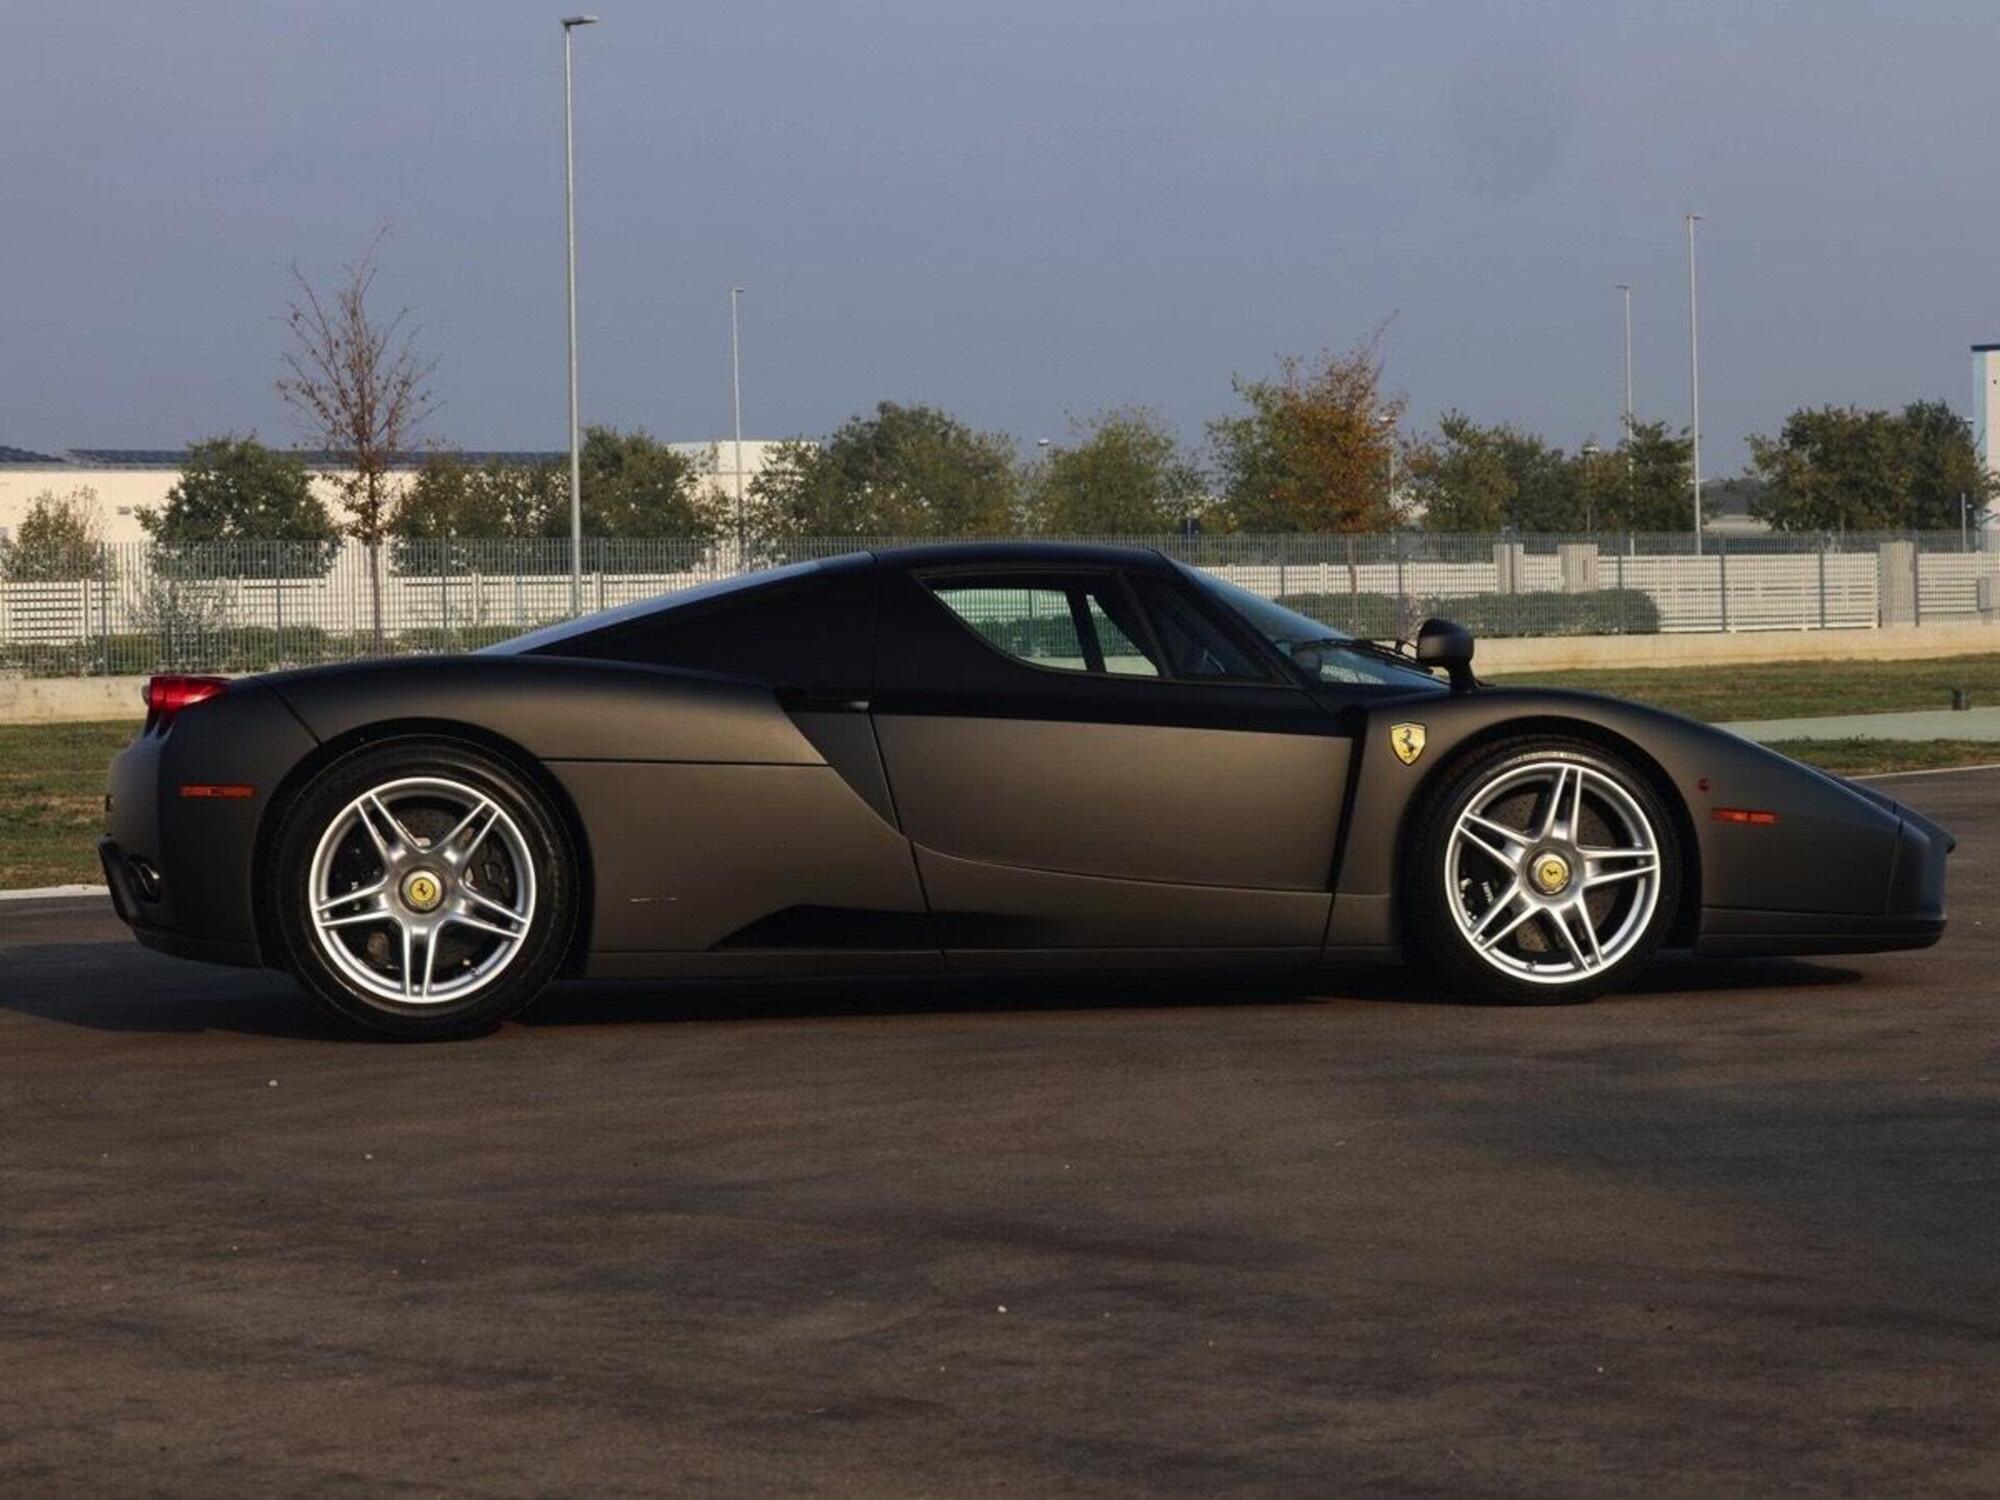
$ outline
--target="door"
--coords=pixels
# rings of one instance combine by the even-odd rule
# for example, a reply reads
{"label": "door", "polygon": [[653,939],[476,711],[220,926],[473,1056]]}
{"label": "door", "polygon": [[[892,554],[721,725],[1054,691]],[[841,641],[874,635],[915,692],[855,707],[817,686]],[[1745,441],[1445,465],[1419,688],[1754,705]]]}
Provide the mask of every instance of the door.
{"label": "door", "polygon": [[1317,951],[1324,927],[1350,748],[1330,714],[1174,577],[1111,569],[981,567],[886,574],[874,718],[893,800],[949,951],[1232,949]]}

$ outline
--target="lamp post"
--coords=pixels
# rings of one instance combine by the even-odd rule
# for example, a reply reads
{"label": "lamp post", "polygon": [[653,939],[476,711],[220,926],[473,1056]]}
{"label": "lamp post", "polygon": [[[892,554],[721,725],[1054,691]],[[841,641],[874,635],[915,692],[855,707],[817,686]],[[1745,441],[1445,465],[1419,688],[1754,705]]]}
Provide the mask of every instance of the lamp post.
{"label": "lamp post", "polygon": [[1690,332],[1691,450],[1693,526],[1695,550],[1698,556],[1702,550],[1700,431],[1698,335],[1698,309],[1695,250],[1695,225],[1703,216],[1691,213],[1685,215],[1689,282]]}
{"label": "lamp post", "polygon": [[1593,441],[1586,441],[1579,452],[1583,462],[1583,490],[1586,509],[1586,533],[1594,532],[1594,502],[1596,486],[1598,482],[1598,461],[1601,455],[1601,448]]}
{"label": "lamp post", "polygon": [[567,257],[568,386],[570,471],[571,607],[572,617],[582,613],[580,447],[574,193],[574,160],[572,34],[575,28],[598,23],[594,15],[576,15],[562,18],[564,62],[565,208]]}
{"label": "lamp post", "polygon": [[1386,481],[1386,505],[1390,515],[1392,525],[1395,505],[1396,455],[1395,443],[1396,439],[1395,431],[1396,415],[1392,412],[1383,412],[1377,414],[1377,421],[1385,434],[1387,446]]}
{"label": "lamp post", "polygon": [[732,394],[734,429],[735,511],[739,568],[743,567],[746,544],[746,521],[744,507],[744,487],[742,437],[739,324],[738,305],[744,288],[733,285],[730,289],[730,309],[732,360]]}
{"label": "lamp post", "polygon": [[1621,282],[1616,288],[1623,294],[1624,359],[1624,386],[1623,431],[1627,444],[1631,441],[1634,419],[1632,336],[1632,286]]}

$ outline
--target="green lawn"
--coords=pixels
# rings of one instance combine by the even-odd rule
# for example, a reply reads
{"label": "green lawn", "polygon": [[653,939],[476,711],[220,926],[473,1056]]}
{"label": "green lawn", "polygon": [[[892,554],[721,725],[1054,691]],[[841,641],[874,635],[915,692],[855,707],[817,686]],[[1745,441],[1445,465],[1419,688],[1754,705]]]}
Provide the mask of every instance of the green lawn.
{"label": "green lawn", "polygon": [[1793,758],[1847,777],[1911,770],[2000,764],[2000,743],[1989,741],[1947,740],[1924,741],[1845,739],[1841,740],[1800,740],[1772,742],[1769,747]]}
{"label": "green lawn", "polygon": [[1710,667],[1583,670],[1495,676],[1489,680],[1506,685],[1541,685],[1593,691],[1646,702],[1710,722],[1818,716],[1846,713],[1949,708],[1952,687],[1969,688],[1975,705],[2000,705],[2000,653],[1931,660],[1901,661],[1837,661],[1719,665]]}
{"label": "green lawn", "polygon": [[102,830],[107,764],[140,728],[136,722],[0,726],[0,890],[103,882],[95,845]]}

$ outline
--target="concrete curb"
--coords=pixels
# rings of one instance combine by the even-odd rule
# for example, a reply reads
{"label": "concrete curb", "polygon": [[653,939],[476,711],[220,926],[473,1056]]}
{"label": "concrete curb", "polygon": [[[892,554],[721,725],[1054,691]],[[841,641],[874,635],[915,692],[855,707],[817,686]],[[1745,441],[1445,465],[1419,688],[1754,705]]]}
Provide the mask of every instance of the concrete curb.
{"label": "concrete curb", "polygon": [[52,887],[17,890],[0,890],[0,902],[10,902],[104,896],[109,896],[108,887],[92,885],[69,885]]}

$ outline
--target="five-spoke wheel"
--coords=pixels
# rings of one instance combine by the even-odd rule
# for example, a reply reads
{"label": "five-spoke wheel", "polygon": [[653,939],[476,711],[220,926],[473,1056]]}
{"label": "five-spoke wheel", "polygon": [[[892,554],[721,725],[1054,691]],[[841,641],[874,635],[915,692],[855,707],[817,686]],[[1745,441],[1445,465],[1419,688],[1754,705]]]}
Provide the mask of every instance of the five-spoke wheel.
{"label": "five-spoke wheel", "polygon": [[[1472,761],[1453,776],[1419,827],[1415,887],[1409,891],[1414,945],[1429,952],[1453,975],[1502,998],[1542,1001],[1581,999],[1607,988],[1654,951],[1670,922],[1678,889],[1678,851],[1673,824],[1645,777],[1595,746],[1565,741],[1536,741],[1501,747]],[[1434,935],[1426,923],[1449,930]]]}
{"label": "five-spoke wheel", "polygon": [[332,819],[317,846],[308,877],[314,933],[324,954],[359,986],[384,999],[417,1004],[444,1004],[466,997],[496,980],[519,953],[533,922],[537,896],[534,863],[519,825],[491,796],[461,782],[435,777],[400,778],[362,792]]}
{"label": "five-spoke wheel", "polygon": [[406,1037],[454,1035],[482,1028],[525,1005],[553,974],[563,955],[571,927],[575,878],[564,832],[535,789],[499,759],[451,742],[405,741],[365,750],[323,771],[287,811],[274,854],[280,917],[291,967],[305,985],[348,1018]]}

